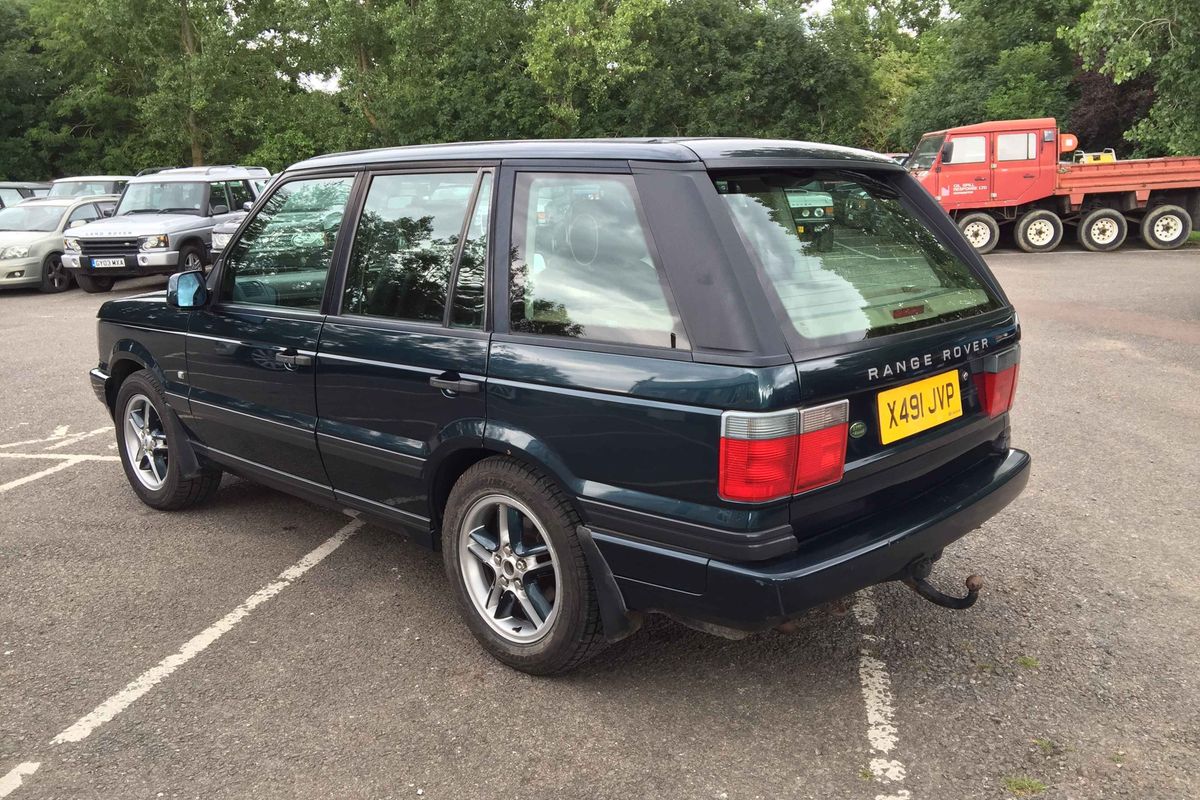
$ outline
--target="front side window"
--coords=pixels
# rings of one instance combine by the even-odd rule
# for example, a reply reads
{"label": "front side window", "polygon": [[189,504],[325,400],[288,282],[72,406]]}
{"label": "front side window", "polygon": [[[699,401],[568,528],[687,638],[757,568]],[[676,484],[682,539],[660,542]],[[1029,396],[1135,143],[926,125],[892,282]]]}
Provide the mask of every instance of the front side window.
{"label": "front side window", "polygon": [[230,210],[229,199],[226,193],[226,184],[222,182],[210,184],[208,208],[208,215],[226,213]]}
{"label": "front side window", "polygon": [[420,173],[376,176],[372,181],[355,237],[343,300],[343,313],[413,321],[442,323],[449,283],[477,177],[475,172],[451,173]]}
{"label": "front side window", "polygon": [[912,170],[928,170],[932,168],[943,143],[945,139],[945,135],[937,135],[923,138],[903,165]]}
{"label": "front side window", "polygon": [[599,174],[547,174],[525,173],[518,176],[513,226],[513,259],[510,269],[510,323],[513,332],[672,348],[684,346],[684,337],[663,276],[653,256],[648,233],[636,203],[634,183],[630,176]]}
{"label": "front side window", "polygon": [[227,183],[227,188],[230,201],[229,209],[232,211],[241,211],[246,202],[252,202],[254,198],[246,182],[242,181],[231,181]]}
{"label": "front side window", "polygon": [[162,181],[160,182],[142,182],[129,184],[118,205],[117,216],[144,213],[179,213],[205,215],[204,202],[207,186],[204,182]]}
{"label": "front side window", "polygon": [[18,204],[25,199],[20,193],[20,192],[14,189],[6,189],[0,188],[0,202],[7,206]]}
{"label": "front side window", "polygon": [[1005,161],[1029,160],[1037,157],[1037,138],[1035,133],[1017,133],[1015,134],[1001,134],[997,136],[997,161]]}
{"label": "front side window", "polygon": [[100,214],[95,205],[89,203],[79,207],[73,211],[67,221],[67,225],[69,226],[80,221],[88,222],[99,218]]}
{"label": "front side window", "polygon": [[966,164],[983,163],[986,159],[986,136],[965,136],[951,139],[952,150],[949,158],[944,161],[948,164]]}
{"label": "front side window", "polygon": [[248,223],[226,257],[221,280],[221,299],[225,302],[319,310],[337,237],[353,181],[351,176],[292,181],[280,185]]}
{"label": "front side window", "polygon": [[799,170],[716,176],[715,186],[769,287],[775,291],[787,322],[803,340],[825,343],[850,342],[981,314],[1000,306],[969,266],[935,235],[923,217],[904,197],[894,183],[904,177],[889,173],[863,174]]}

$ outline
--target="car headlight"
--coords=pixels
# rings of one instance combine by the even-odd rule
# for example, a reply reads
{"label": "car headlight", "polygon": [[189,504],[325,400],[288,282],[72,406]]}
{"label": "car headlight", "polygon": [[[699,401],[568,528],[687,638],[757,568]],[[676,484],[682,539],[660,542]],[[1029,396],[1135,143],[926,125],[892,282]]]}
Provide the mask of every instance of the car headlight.
{"label": "car headlight", "polygon": [[227,246],[232,237],[232,234],[224,233],[213,233],[211,239],[211,245],[213,250],[224,250]]}
{"label": "car headlight", "polygon": [[817,217],[823,217],[824,215],[824,211],[822,208],[819,208],[815,209],[814,214]]}
{"label": "car headlight", "polygon": [[165,249],[168,245],[168,236],[161,234],[143,237],[140,242],[140,250]]}
{"label": "car headlight", "polygon": [[801,213],[802,217],[806,218],[810,217],[811,213],[812,212],[808,209],[803,209]]}
{"label": "car headlight", "polygon": [[0,248],[0,260],[22,258],[28,255],[29,251],[29,246],[10,246],[6,248]]}
{"label": "car headlight", "polygon": [[78,253],[82,250],[80,242],[78,238],[66,238],[64,241],[64,245],[66,250]]}

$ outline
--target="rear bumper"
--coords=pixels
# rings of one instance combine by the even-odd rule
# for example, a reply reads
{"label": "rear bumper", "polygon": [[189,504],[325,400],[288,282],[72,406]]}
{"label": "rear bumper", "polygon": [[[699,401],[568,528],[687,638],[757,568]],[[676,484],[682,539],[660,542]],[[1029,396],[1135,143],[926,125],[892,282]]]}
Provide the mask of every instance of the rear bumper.
{"label": "rear bumper", "polygon": [[765,629],[800,614],[806,610],[874,584],[896,579],[917,559],[934,557],[945,547],[981,525],[1020,495],[1028,480],[1031,458],[1024,451],[1008,450],[981,460],[978,464],[884,514],[874,515],[801,543],[800,549],[786,556],[762,562],[727,562],[665,548],[606,531],[592,531],[593,538],[612,572],[627,609],[662,612],[742,630]]}

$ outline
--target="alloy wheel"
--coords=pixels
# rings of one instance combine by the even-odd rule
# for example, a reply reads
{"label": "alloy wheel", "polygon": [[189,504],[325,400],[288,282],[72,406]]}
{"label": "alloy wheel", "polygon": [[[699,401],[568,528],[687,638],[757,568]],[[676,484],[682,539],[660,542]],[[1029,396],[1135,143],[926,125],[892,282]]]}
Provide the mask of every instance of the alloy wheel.
{"label": "alloy wheel", "polygon": [[64,290],[69,287],[70,281],[70,276],[64,267],[60,256],[52,256],[49,261],[47,273],[47,277],[52,288],[56,291]]}
{"label": "alloy wheel", "polygon": [[478,499],[467,509],[458,535],[459,561],[462,578],[473,607],[494,631],[508,641],[523,644],[535,642],[547,634],[558,610],[558,591],[561,584],[558,559],[542,524],[527,506],[514,498],[494,492]]}
{"label": "alloy wheel", "polygon": [[124,429],[124,442],[126,455],[139,481],[148,489],[155,491],[161,489],[167,479],[168,451],[165,432],[161,419],[147,396],[139,394],[132,396],[126,406]]}

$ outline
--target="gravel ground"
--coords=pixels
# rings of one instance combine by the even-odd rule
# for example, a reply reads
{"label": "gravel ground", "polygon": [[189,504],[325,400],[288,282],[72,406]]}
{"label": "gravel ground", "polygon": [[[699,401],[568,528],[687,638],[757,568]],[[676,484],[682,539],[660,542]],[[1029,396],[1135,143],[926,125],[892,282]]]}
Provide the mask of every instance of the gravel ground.
{"label": "gravel ground", "polygon": [[[896,585],[875,587],[853,607],[815,610],[789,636],[770,632],[737,643],[711,638],[660,619],[571,676],[542,681],[509,671],[484,656],[454,615],[438,556],[369,526],[82,741],[51,744],[54,737],[243,602],[348,523],[346,517],[228,477],[214,504],[183,514],[157,514],[136,502],[115,459],[110,421],[89,390],[85,373],[95,362],[94,312],[104,296],[0,294],[0,798],[182,797],[881,798],[912,800],[1013,797],[1174,799],[1200,796],[1195,757],[1200,750],[1200,592],[1197,588],[1200,457],[1200,249],[1161,254],[1132,248],[1116,253],[994,254],[988,259],[1021,312],[1025,337],[1013,441],[1035,455],[1030,487],[1011,508],[948,551],[934,578],[950,586],[974,570],[988,578],[980,603],[967,613],[938,609]],[[895,743],[879,766],[867,711],[883,703]],[[869,671],[884,686],[874,705],[861,686]],[[121,284],[118,295],[158,287],[161,280]],[[69,460],[57,471],[15,486],[11,484]]]}

